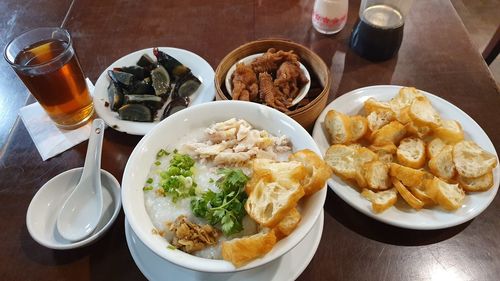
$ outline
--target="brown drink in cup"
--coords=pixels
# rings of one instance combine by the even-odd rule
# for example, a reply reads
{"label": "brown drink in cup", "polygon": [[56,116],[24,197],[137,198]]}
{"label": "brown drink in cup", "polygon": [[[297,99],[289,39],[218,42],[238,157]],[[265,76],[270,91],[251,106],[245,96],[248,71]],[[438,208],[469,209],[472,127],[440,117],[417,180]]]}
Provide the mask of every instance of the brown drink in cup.
{"label": "brown drink in cup", "polygon": [[66,30],[58,28],[39,28],[22,34],[8,44],[5,50],[5,58],[9,62],[26,86],[58,127],[65,129],[73,129],[86,123],[93,114],[93,102],[86,85],[85,78],[72,45],[71,38]]}

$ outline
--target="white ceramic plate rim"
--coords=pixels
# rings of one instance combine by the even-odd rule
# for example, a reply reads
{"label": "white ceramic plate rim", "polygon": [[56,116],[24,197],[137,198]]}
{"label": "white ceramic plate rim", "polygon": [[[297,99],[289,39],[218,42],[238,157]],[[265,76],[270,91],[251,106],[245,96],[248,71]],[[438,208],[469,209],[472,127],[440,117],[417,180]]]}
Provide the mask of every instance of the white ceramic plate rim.
{"label": "white ceramic plate rim", "polygon": [[[409,209],[403,210],[393,207],[380,214],[376,214],[372,212],[370,203],[351,187],[346,184],[339,178],[335,176],[328,181],[330,188],[341,198],[351,206],[366,215],[388,224],[404,228],[422,230],[440,229],[455,226],[471,220],[487,208],[494,198],[498,190],[500,174],[500,169],[498,165],[493,171],[494,177],[494,185],[490,190],[483,192],[468,194],[462,207],[454,212],[448,212],[438,207],[417,211]],[[339,97],[332,102],[325,108],[316,121],[313,133],[313,137],[318,145],[323,155],[329,146],[327,137],[324,132],[322,125],[327,112],[332,109],[351,115],[359,113],[365,100],[372,97],[378,100],[387,101],[396,95],[402,86],[388,85],[377,85],[354,90]],[[484,149],[496,155],[498,160],[498,155],[491,141],[483,130],[473,119],[460,109],[444,99],[424,91],[420,91],[425,94],[444,119],[454,119],[460,122],[464,130],[466,139],[473,140]]]}
{"label": "white ceramic plate rim", "polygon": [[[110,81],[107,75],[107,71],[116,67],[130,66],[135,64],[143,54],[148,54],[154,59],[153,48],[146,48],[126,55],[115,61],[103,71],[96,82],[93,98],[95,110],[99,116],[106,122],[106,124],[116,130],[134,135],[144,135],[154,127],[160,121],[148,122],[137,122],[122,120],[118,119],[118,113],[112,111],[104,104],[108,101],[107,90]],[[215,75],[213,69],[208,62],[198,55],[192,52],[183,49],[168,47],[158,47],[160,50],[165,52],[177,59],[191,69],[193,74],[203,83],[200,87],[191,97],[190,106],[207,102],[212,101],[215,96],[214,79]]]}
{"label": "white ceramic plate rim", "polygon": [[[236,68],[236,64],[241,63],[249,64],[256,58],[264,54],[265,53],[259,53],[257,54],[251,55],[241,59],[231,67],[228,71],[226,75],[225,82],[226,89],[228,92],[231,97],[232,95],[232,88],[231,77],[233,74]],[[291,105],[294,105],[300,102],[307,94],[310,88],[311,82],[311,78],[309,73],[307,69],[303,64],[299,62],[300,68],[309,81],[307,84],[303,86],[296,98],[292,101]]]}
{"label": "white ceramic plate rim", "polygon": [[[277,268],[279,269],[274,272],[273,280],[295,280],[304,271],[311,261],[317,250],[321,240],[324,223],[324,212],[321,212],[313,228],[301,242],[289,252],[282,256]],[[156,255],[144,245],[133,231],[126,218],[125,221],[125,231],[127,244],[134,261],[144,276],[149,280],[156,280],[155,277],[164,276],[168,273],[173,275],[172,278],[175,279],[175,274],[179,268],[175,268],[175,264],[170,263],[160,268],[155,268],[150,265],[156,263],[164,261]],[[262,277],[270,277],[268,276],[262,276],[266,267],[259,267],[254,269],[250,269],[246,271],[234,273],[231,278],[237,277],[238,280],[255,280],[255,275]],[[216,280],[223,277],[217,273],[217,275],[211,275],[214,273],[199,273],[185,269],[193,275],[193,280]],[[144,260],[146,254],[151,254],[150,258],[156,261]],[[288,267],[292,261],[294,266]],[[137,242],[133,241],[137,238]],[[287,276],[279,276],[285,274]]]}
{"label": "white ceramic plate rim", "polygon": [[[132,228],[142,242],[158,255],[171,262],[190,269],[207,272],[232,272],[250,269],[259,266],[283,255],[302,240],[313,225],[322,210],[327,192],[326,188],[302,200],[301,204],[306,208],[302,210],[303,219],[295,231],[285,239],[279,241],[272,251],[263,257],[252,262],[240,268],[236,268],[229,262],[221,260],[213,260],[201,258],[178,251],[167,250],[168,242],[158,235],[152,235],[151,231],[154,227],[146,211],[144,204],[142,186],[146,180],[149,169],[154,160],[156,153],[160,148],[164,148],[168,143],[157,137],[167,131],[175,131],[179,138],[182,134],[178,130],[188,130],[202,127],[200,126],[189,128],[195,124],[203,124],[207,126],[212,122],[224,121],[232,117],[243,118],[252,123],[251,119],[259,120],[259,122],[278,122],[274,126],[280,126],[282,133],[273,131],[265,126],[258,126],[265,123],[253,123],[260,129],[267,129],[270,133],[278,135],[287,134],[291,139],[295,151],[301,149],[308,148],[319,154],[320,152],[316,144],[312,138],[302,126],[285,114],[269,107],[260,104],[241,101],[219,101],[215,102],[197,105],[178,112],[161,122],[145,136],[141,140],[132,152],[125,168],[122,184],[122,202],[125,214]],[[216,119],[202,114],[213,112]],[[203,120],[195,117],[200,115],[204,116]],[[184,119],[188,123],[181,123]],[[292,132],[296,137],[292,137]]]}
{"label": "white ceramic plate rim", "polygon": [[72,243],[68,244],[60,244],[52,243],[38,236],[38,232],[34,231],[32,224],[32,219],[34,210],[33,207],[34,202],[38,201],[41,194],[45,192],[45,189],[52,184],[56,177],[63,176],[67,174],[72,173],[77,170],[82,170],[84,167],[79,167],[64,172],[56,176],[48,181],[40,188],[32,199],[28,208],[26,218],[26,223],[28,231],[33,239],[40,244],[48,248],[59,250],[71,249],[78,248],[84,246],[93,242],[104,234],[110,227],[116,219],[118,215],[121,208],[120,185],[116,178],[112,174],[105,170],[101,169],[101,173],[105,174],[113,183],[113,187],[111,188],[117,187],[118,191],[112,191],[117,195],[116,198],[119,201],[115,203],[115,208],[113,214],[111,218],[99,231],[94,233],[86,239]]}

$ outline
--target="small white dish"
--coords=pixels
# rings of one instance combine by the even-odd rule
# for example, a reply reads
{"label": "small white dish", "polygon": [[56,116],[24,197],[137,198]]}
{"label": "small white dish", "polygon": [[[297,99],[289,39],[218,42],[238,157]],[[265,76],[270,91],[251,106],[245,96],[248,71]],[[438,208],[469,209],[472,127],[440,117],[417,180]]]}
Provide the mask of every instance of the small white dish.
{"label": "small white dish", "polygon": [[[161,115],[156,118],[154,122],[137,122],[118,119],[118,113],[111,111],[110,107],[105,105],[108,101],[107,88],[110,82],[107,71],[114,68],[135,65],[143,54],[148,54],[151,58],[155,59],[153,52],[153,48],[147,48],[126,55],[114,62],[103,71],[99,77],[95,85],[95,90],[93,96],[94,106],[97,113],[109,126],[116,130],[134,135],[144,135],[152,129],[155,125],[159,123],[159,118]],[[215,97],[214,76],[214,71],[208,62],[198,55],[189,51],[182,49],[167,47],[159,47],[159,49],[175,58],[183,64],[190,68],[192,72],[202,83],[195,93],[190,96],[190,106],[212,101]]]}
{"label": "small white dish", "polygon": [[257,268],[247,270],[234,273],[207,273],[199,272],[180,267],[161,258],[144,245],[133,231],[126,219],[125,222],[125,231],[128,248],[136,264],[145,277],[149,280],[164,280],[166,275],[171,280],[198,281],[214,281],[219,280],[232,281],[255,280],[282,281],[280,280],[295,280],[303,272],[310,262],[316,252],[321,239],[324,221],[324,215],[322,211],[314,226],[304,239],[295,247],[280,258]]}
{"label": "small white dish", "polygon": [[59,212],[67,198],[69,196],[81,177],[83,168],[81,167],[63,172],[50,180],[42,186],[33,198],[28,208],[26,219],[27,228],[32,238],[40,244],[48,248],[60,250],[78,248],[89,244],[95,241],[107,231],[117,217],[121,207],[120,185],[116,178],[108,172],[101,169],[101,177],[103,201],[103,210],[101,219],[93,233],[85,239],[77,242],[68,241],[61,237],[57,230],[56,223]]}
{"label": "small white dish", "polygon": [[285,239],[278,241],[271,251],[262,257],[238,268],[228,261],[207,259],[188,254],[181,251],[168,250],[169,242],[161,236],[152,233],[154,226],[146,210],[143,187],[152,164],[156,158],[157,151],[162,148],[175,146],[181,138],[192,132],[201,128],[205,128],[214,123],[234,118],[244,119],[258,129],[263,129],[276,136],[287,135],[293,146],[292,150],[295,151],[307,148],[319,154],[320,150],[308,132],[297,122],[283,113],[270,107],[257,103],[241,101],[218,101],[194,106],[178,112],[163,121],[141,139],[128,159],[122,180],[122,198],[124,212],[134,232],[145,245],[159,256],[168,261],[189,269],[206,272],[235,272],[258,267],[278,258],[288,252],[302,240],[312,228],[322,209],[326,198],[327,190],[324,188],[312,195],[304,198],[299,202],[302,218],[297,228]]}
{"label": "small white dish", "polygon": [[[231,78],[233,74],[236,69],[236,64],[241,63],[243,63],[247,65],[251,64],[252,61],[263,54],[264,53],[260,53],[252,55],[251,55],[244,58],[240,60],[231,67],[226,74],[225,83],[226,88],[230,96],[232,96],[232,87]],[[311,82],[311,78],[309,73],[305,66],[301,63],[299,61],[300,67],[300,68],[309,81],[307,84],[302,87],[299,93],[295,99],[293,100],[291,104],[294,105],[300,102],[307,94],[310,88]]]}
{"label": "small white dish", "polygon": [[[359,211],[375,219],[394,226],[411,229],[426,230],[448,228],[469,221],[486,209],[495,197],[499,187],[500,175],[500,167],[498,166],[493,170],[494,180],[494,186],[486,192],[468,193],[462,207],[455,211],[449,212],[437,207],[417,211],[408,207],[407,209],[393,207],[379,214],[372,213],[371,203],[362,197],[358,191],[348,185],[338,177],[334,176],[328,181],[328,185],[340,198]],[[402,86],[380,85],[357,89],[343,95],[327,105],[316,121],[313,133],[313,137],[318,145],[323,155],[330,145],[323,126],[324,118],[329,110],[334,109],[349,115],[359,114],[363,107],[364,101],[371,97],[381,101],[387,101],[394,97],[400,90]],[[440,114],[443,119],[450,119],[459,121],[464,131],[466,140],[472,140],[485,150],[498,156],[491,141],[483,130],[473,119],[460,109],[446,100],[424,91],[420,91],[425,95]]]}

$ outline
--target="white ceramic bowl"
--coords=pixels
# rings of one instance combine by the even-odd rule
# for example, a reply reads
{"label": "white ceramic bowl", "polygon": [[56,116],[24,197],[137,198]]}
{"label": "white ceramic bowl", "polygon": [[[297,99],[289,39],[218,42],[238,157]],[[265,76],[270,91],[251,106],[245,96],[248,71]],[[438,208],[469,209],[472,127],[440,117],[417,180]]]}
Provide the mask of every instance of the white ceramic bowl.
{"label": "white ceramic bowl", "polygon": [[93,234],[84,240],[74,242],[66,240],[59,235],[56,225],[58,215],[64,203],[80,179],[83,168],[81,167],[63,172],[50,180],[42,186],[33,198],[28,208],[26,219],[27,228],[32,238],[40,244],[48,248],[60,250],[78,248],[93,243],[107,231],[117,217],[119,213],[121,205],[120,190],[120,185],[113,175],[106,171],[101,169],[101,181],[103,188],[103,215]]}
{"label": "white ceramic bowl", "polygon": [[[106,104],[108,100],[107,88],[110,82],[110,79],[107,74],[108,70],[119,67],[136,65],[137,62],[143,54],[148,54],[151,58],[156,59],[153,53],[153,48],[147,48],[126,55],[114,62],[103,71],[96,82],[93,96],[94,106],[97,113],[106,123],[109,126],[116,130],[134,135],[144,135],[156,125],[160,121],[148,122],[137,122],[118,119],[118,113],[111,110]],[[190,106],[211,101],[215,98],[214,79],[214,71],[208,62],[198,55],[189,51],[182,49],[167,47],[159,47],[159,50],[164,52],[172,56],[191,69],[192,72],[202,83],[195,93],[190,96]]]}
{"label": "white ceramic bowl", "polygon": [[[247,64],[247,65],[251,64],[252,61],[263,54],[264,53],[259,53],[257,54],[251,55],[244,58],[240,60],[231,67],[226,74],[225,83],[226,88],[230,96],[231,95],[232,97],[232,87],[231,78],[233,74],[236,69],[236,64],[241,63]],[[300,67],[300,68],[309,81],[307,84],[302,87],[299,93],[295,99],[293,100],[291,104],[294,105],[300,102],[307,94],[310,88],[311,82],[311,78],[309,73],[305,66],[301,63],[299,61]]]}
{"label": "white ceramic bowl", "polygon": [[278,242],[272,250],[262,258],[257,259],[243,267],[236,268],[229,262],[222,260],[214,260],[202,258],[179,251],[174,251],[167,249],[168,243],[164,238],[158,235],[152,234],[153,225],[146,211],[142,189],[150,168],[155,159],[158,150],[167,146],[177,144],[180,138],[195,129],[204,128],[215,122],[224,121],[231,118],[243,118],[258,129],[264,129],[275,135],[288,135],[293,145],[293,151],[308,148],[319,154],[319,150],[315,142],[305,129],[295,121],[286,115],[276,110],[261,104],[238,101],[218,101],[191,107],[176,113],[161,122],[144,137],[140,141],[132,153],[127,163],[122,181],[122,195],[123,207],[127,218],[133,230],[144,244],[159,256],[175,264],[194,270],[206,272],[232,272],[254,268],[267,263],[281,256],[290,250],[302,240],[313,226],[323,207],[327,192],[326,188],[309,197],[303,198],[300,203],[302,219],[296,230],[288,237]]}

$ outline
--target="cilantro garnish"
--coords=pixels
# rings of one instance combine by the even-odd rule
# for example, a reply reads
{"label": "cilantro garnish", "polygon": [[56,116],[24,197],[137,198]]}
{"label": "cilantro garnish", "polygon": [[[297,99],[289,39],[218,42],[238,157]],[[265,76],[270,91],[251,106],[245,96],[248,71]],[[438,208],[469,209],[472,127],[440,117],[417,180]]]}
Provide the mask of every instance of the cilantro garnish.
{"label": "cilantro garnish", "polygon": [[246,213],[244,206],[247,196],[244,190],[246,183],[249,178],[239,169],[222,169],[217,172],[223,176],[216,181],[216,185],[219,189],[219,193],[210,190],[202,194],[200,198],[191,200],[191,208],[195,216],[205,218],[212,225],[219,225],[224,234],[228,236],[239,232],[243,229],[242,220]]}

